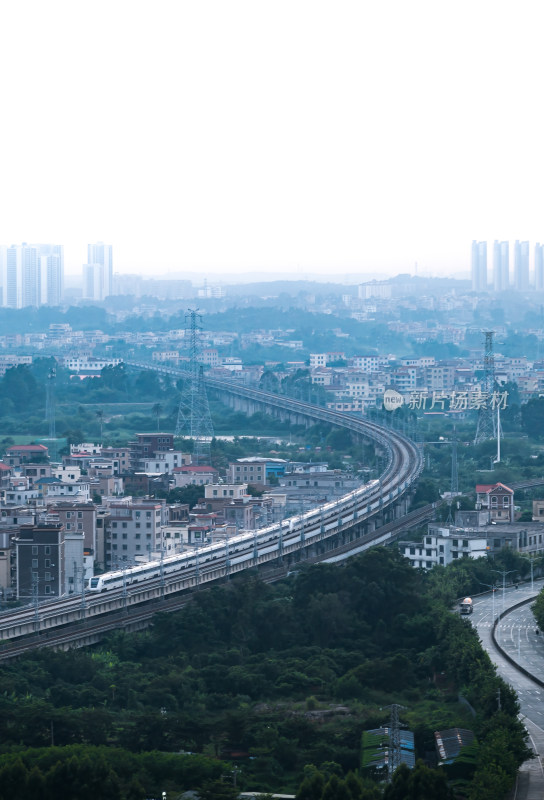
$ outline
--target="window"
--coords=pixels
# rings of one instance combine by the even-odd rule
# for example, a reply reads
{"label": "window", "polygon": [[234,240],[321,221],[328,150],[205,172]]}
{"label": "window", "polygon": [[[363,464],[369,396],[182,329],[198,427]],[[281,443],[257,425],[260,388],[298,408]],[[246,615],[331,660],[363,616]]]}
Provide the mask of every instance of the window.
{"label": "window", "polygon": [[36,558],[37,559],[32,559],[32,567],[33,569],[37,569],[38,567],[38,559]]}
{"label": "window", "polygon": [[425,553],[427,557],[428,556],[432,556],[432,550],[430,549],[426,549]]}
{"label": "window", "polygon": [[123,543],[122,548],[125,552],[128,548],[129,547],[125,544],[124,545]]}
{"label": "window", "polygon": [[468,540],[463,540],[462,544],[463,548],[468,548],[469,544]]}
{"label": "window", "polygon": [[452,557],[453,559],[457,559],[458,557],[458,553],[456,552],[452,552]]}
{"label": "window", "polygon": [[113,522],[112,525],[112,527],[116,528],[117,526],[117,522]]}
{"label": "window", "polygon": [[146,523],[146,528],[150,529],[152,527],[150,522]]}
{"label": "window", "polygon": [[32,546],[32,555],[37,555],[38,553],[38,547],[36,546]]}
{"label": "window", "polygon": [[48,585],[46,586],[45,587],[45,594],[51,594],[52,592],[52,587]]}
{"label": "window", "polygon": [[141,527],[141,523],[137,522],[136,524],[135,522],[135,528],[138,529]]}
{"label": "window", "polygon": [[427,545],[431,545],[432,543],[432,541],[431,537],[426,537],[426,543]]}
{"label": "window", "polygon": [[458,545],[458,540],[456,539],[454,539],[452,543],[454,547],[457,547]]}
{"label": "window", "polygon": [[138,534],[135,534],[135,539],[137,540],[141,538],[141,534],[140,533],[136,533]]}
{"label": "window", "polygon": [[123,533],[122,535],[122,539],[125,540],[126,540],[128,535],[127,533]]}
{"label": "window", "polygon": [[50,559],[45,559],[45,565],[44,563],[45,568],[49,568],[51,567],[51,563]]}
{"label": "window", "polygon": [[125,522],[122,523],[122,528],[125,529],[127,528],[127,523]]}
{"label": "window", "polygon": [[439,551],[440,553],[444,553],[444,545],[440,545],[439,547]]}
{"label": "window", "polygon": [[415,555],[415,549],[414,547],[410,547],[410,551],[409,549],[410,555]]}
{"label": "window", "polygon": [[78,519],[82,519],[83,518],[83,514],[80,510],[78,513],[77,511],[77,515]]}
{"label": "window", "polygon": [[46,571],[45,573],[44,580],[46,581],[50,581],[52,580],[51,573]]}
{"label": "window", "polygon": [[45,555],[50,555],[51,553],[51,548],[50,546],[46,546],[45,549]]}

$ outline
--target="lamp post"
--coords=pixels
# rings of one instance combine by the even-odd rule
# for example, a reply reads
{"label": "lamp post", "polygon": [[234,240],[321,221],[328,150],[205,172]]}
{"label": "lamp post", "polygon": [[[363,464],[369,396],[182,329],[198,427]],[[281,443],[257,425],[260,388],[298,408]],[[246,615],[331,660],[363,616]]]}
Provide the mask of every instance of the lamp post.
{"label": "lamp post", "polygon": [[531,580],[531,591],[533,594],[534,590],[534,555],[532,552],[531,554],[523,555],[524,560],[528,560],[530,564]]}
{"label": "lamp post", "polygon": [[495,619],[495,588],[497,588],[493,585],[489,585],[480,581],[480,584],[485,586],[491,589],[492,595],[492,613],[493,623]]}
{"label": "lamp post", "polygon": [[491,571],[503,576],[502,577],[503,581],[502,592],[502,609],[501,614],[499,620],[499,642],[501,635],[501,626],[502,616],[504,615],[505,599],[506,575],[516,572],[518,570],[508,570],[510,571],[502,570],[493,570]]}

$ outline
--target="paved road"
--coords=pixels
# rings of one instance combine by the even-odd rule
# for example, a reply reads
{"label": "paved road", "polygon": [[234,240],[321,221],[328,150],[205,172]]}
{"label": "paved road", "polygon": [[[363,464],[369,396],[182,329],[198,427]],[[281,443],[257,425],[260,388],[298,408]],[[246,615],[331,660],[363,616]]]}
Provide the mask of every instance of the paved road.
{"label": "paved road", "polygon": [[[494,600],[491,594],[474,599],[474,612],[470,617],[472,624],[476,626],[484,647],[496,665],[500,676],[515,688],[518,695],[522,717],[529,734],[531,745],[539,757],[526,762],[522,767],[512,797],[516,800],[541,800],[544,796],[544,688],[522,673],[504,657],[493,641],[492,634],[494,616],[524,600],[534,598],[543,586],[544,580],[535,581],[532,590],[530,584],[522,586],[518,589],[507,588],[503,595],[502,589],[496,590]],[[536,624],[528,603],[505,616],[496,630],[496,641],[513,660],[544,681],[544,634],[536,634]]]}

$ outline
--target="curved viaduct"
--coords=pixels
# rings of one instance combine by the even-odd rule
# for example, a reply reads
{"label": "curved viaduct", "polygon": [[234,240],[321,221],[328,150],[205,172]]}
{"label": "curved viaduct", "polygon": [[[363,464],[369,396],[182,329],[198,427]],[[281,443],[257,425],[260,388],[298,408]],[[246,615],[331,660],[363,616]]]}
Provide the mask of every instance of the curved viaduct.
{"label": "curved viaduct", "polygon": [[[358,551],[392,540],[389,527],[376,531],[376,519],[382,524],[395,515],[402,516],[406,511],[406,496],[424,466],[420,447],[404,435],[354,416],[278,395],[240,386],[236,382],[209,378],[206,384],[242,410],[251,413],[256,410],[271,411],[298,424],[318,420],[349,429],[356,437],[372,441],[385,457],[387,466],[379,478],[332,502],[301,515],[256,531],[244,533],[225,543],[205,546],[192,553],[169,557],[160,562],[150,562],[145,578],[132,577],[130,569],[124,572],[122,581],[105,593],[88,592],[0,615],[0,658],[19,652],[27,645],[13,641],[30,636],[28,647],[44,646],[71,647],[96,642],[105,631],[120,627],[142,627],[158,609],[153,601],[162,600],[170,611],[186,602],[187,593],[209,582],[225,579],[244,569],[256,569],[278,562],[295,563],[303,557],[324,558],[329,550],[355,540]],[[140,369],[151,369],[177,377],[183,377],[183,371],[130,361],[127,366]]]}

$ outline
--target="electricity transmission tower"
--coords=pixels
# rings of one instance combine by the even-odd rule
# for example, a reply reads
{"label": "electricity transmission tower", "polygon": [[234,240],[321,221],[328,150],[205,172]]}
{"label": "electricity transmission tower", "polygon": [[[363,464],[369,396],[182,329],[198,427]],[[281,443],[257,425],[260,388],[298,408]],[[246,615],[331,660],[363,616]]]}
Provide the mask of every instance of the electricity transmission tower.
{"label": "electricity transmission tower", "polygon": [[390,707],[389,746],[388,771],[388,778],[390,782],[396,769],[401,765],[402,753],[400,733],[399,711],[405,707],[398,704],[392,704]]}
{"label": "electricity transmission tower", "polygon": [[193,439],[194,445],[192,461],[198,465],[210,464],[210,443],[213,436],[213,429],[203,375],[203,368],[200,362],[201,349],[200,345],[201,317],[196,310],[190,309],[185,317],[186,325],[186,335],[189,339],[190,359],[187,377],[183,378],[175,435],[180,436],[186,436]]}
{"label": "electricity transmission tower", "polygon": [[482,383],[482,391],[485,401],[479,407],[477,427],[474,444],[477,444],[490,439],[495,438],[495,419],[492,406],[492,398],[495,384],[493,331],[484,331],[485,340],[484,357],[484,373]]}

